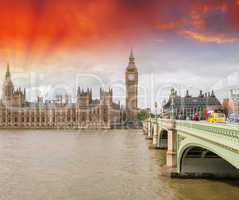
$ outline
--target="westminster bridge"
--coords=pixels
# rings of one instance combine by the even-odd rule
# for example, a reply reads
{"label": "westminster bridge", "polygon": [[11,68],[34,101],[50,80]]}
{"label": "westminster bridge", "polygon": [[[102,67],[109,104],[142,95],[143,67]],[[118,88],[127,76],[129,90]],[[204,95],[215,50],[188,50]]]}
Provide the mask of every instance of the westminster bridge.
{"label": "westminster bridge", "polygon": [[160,119],[162,118],[155,119],[149,118],[143,122],[143,130],[147,138],[152,140],[152,147],[160,149],[167,149],[165,171],[172,176],[183,177],[196,177],[239,178],[239,126],[227,124],[218,124],[205,122],[187,121],[168,119]]}

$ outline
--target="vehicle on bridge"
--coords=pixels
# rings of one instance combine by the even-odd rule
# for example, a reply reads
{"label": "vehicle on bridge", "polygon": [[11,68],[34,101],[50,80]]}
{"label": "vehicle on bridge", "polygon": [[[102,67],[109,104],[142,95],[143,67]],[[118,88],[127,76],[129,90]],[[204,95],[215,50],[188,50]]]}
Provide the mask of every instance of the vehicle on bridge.
{"label": "vehicle on bridge", "polygon": [[228,120],[231,124],[232,123],[239,123],[239,115],[235,113],[231,113],[230,115],[229,113]]}
{"label": "vehicle on bridge", "polygon": [[198,112],[196,113],[195,113],[193,117],[193,121],[199,121],[200,120],[200,116]]}
{"label": "vehicle on bridge", "polygon": [[211,113],[208,117],[208,122],[215,123],[225,123],[226,121],[226,117],[224,113]]}

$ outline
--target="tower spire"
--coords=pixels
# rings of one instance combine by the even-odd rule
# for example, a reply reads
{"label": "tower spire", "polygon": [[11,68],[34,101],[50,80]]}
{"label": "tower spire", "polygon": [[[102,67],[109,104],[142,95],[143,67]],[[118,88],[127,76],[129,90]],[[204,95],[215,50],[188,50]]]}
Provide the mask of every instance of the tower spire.
{"label": "tower spire", "polygon": [[130,51],[130,57],[133,58],[134,58],[133,52],[133,48],[131,48]]}
{"label": "tower spire", "polygon": [[133,49],[131,48],[130,50],[129,63],[134,64],[135,63],[135,59],[133,53]]}
{"label": "tower spire", "polygon": [[10,75],[11,77],[9,62],[7,65],[6,77],[7,78],[5,79],[10,78]]}

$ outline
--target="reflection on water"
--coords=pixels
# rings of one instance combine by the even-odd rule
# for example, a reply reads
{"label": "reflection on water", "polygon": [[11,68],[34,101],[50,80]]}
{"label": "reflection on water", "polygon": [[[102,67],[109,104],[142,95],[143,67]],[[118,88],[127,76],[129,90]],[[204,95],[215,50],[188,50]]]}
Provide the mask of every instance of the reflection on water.
{"label": "reflection on water", "polygon": [[111,200],[123,199],[136,200],[154,199],[185,200],[189,199],[198,200],[204,199],[227,200],[239,200],[239,186],[234,182],[225,183],[217,181],[197,180],[170,179],[166,177],[160,176],[160,168],[165,162],[165,151],[160,150],[152,150],[148,148],[148,141],[146,141],[140,131],[123,131],[115,130],[110,132],[104,131],[86,131],[82,132],[70,131],[0,131],[0,199],[6,200],[10,199],[25,200],[49,200],[56,199],[79,200]]}

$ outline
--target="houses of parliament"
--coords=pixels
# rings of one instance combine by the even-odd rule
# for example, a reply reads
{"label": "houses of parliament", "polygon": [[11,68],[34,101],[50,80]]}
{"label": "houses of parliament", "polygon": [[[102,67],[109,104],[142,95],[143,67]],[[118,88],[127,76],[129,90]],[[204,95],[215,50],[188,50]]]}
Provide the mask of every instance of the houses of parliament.
{"label": "houses of parliament", "polygon": [[0,128],[38,129],[110,129],[115,127],[124,126],[125,123],[137,120],[138,106],[137,98],[138,96],[138,72],[135,63],[135,59],[131,50],[129,59],[129,63],[125,73],[126,89],[126,106],[124,107],[113,101],[113,89],[106,90],[100,88],[100,99],[92,99],[92,89],[82,90],[79,86],[76,96],[76,102],[72,103],[68,101],[67,97],[63,98],[62,96],[54,101],[43,101],[43,98],[39,97],[35,102],[31,102],[27,101],[25,89],[15,88],[11,78],[10,66],[8,64],[2,91],[2,97],[0,101]]}

